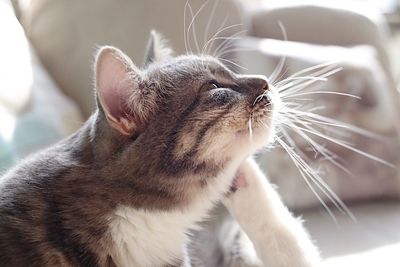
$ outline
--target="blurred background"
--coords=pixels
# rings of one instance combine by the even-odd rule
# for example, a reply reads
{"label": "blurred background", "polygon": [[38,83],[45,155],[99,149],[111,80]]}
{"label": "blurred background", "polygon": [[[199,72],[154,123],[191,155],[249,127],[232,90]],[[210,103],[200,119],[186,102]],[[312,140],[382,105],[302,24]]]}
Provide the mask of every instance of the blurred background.
{"label": "blurred background", "polygon": [[[228,0],[183,0],[85,0],[0,0],[0,173],[4,173],[26,155],[48,146],[74,132],[95,109],[92,66],[94,53],[99,45],[115,45],[125,52],[141,67],[150,30],[155,29],[164,35],[177,54],[203,51],[220,56],[228,66],[238,72],[271,75],[282,58],[286,59],[277,78],[284,79],[302,69],[331,61],[338,61],[343,70],[331,76],[327,82],[312,84],[320,91],[331,91],[358,95],[360,99],[327,94],[309,95],[312,106],[323,106],[322,115],[365,129],[380,136],[374,139],[344,129],[338,132],[330,127],[321,128],[330,136],[340,137],[344,142],[391,163],[390,167],[360,155],[331,142],[314,139],[337,156],[336,160],[348,171],[342,170],[316,152],[301,138],[293,137],[300,152],[307,157],[308,162],[354,213],[355,219],[339,211],[321,191],[317,191],[333,212],[334,218],[328,214],[293,164],[285,151],[277,146],[259,154],[258,160],[290,209],[304,218],[306,226],[319,247],[324,258],[323,266],[400,266],[400,230],[400,207],[398,199],[400,192],[400,108],[398,91],[400,82],[400,0],[344,0],[314,1]],[[279,24],[283,25],[287,35],[287,41]]]}

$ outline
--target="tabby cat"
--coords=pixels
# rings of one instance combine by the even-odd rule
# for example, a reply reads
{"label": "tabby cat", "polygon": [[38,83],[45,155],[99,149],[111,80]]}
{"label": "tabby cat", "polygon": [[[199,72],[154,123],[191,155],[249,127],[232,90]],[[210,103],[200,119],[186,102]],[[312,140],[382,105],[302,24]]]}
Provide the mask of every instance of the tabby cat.
{"label": "tabby cat", "polygon": [[150,267],[183,266],[211,266],[210,259],[202,257],[199,251],[208,249],[200,241],[203,230],[199,229],[199,222],[207,218],[214,206],[222,202],[234,219],[221,219],[216,241],[223,256],[215,260],[214,266],[316,266],[320,257],[302,226],[285,208],[274,190],[250,156],[273,140],[274,115],[279,107],[279,98],[263,76],[235,74],[214,57],[189,55],[172,57],[168,48],[162,46],[157,34],[152,33],[147,61],[143,70],[136,67],[129,58],[116,48],[107,46],[99,49],[95,63],[95,77],[97,110],[76,133],[52,147],[29,158],[3,176],[0,183],[0,262],[2,266],[119,266]]}

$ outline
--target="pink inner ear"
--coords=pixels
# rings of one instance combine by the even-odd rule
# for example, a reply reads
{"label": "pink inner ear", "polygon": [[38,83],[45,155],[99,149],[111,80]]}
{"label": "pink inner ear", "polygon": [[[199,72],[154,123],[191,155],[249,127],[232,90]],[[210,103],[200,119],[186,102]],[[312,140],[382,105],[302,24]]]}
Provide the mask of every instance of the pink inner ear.
{"label": "pink inner ear", "polygon": [[118,55],[116,51],[108,50],[100,52],[97,64],[96,82],[100,100],[104,110],[108,115],[117,121],[119,121],[121,117],[126,117],[127,113],[125,105],[127,100],[133,89],[133,81],[129,74],[129,64],[123,60],[123,55]]}
{"label": "pink inner ear", "polygon": [[127,114],[124,110],[124,102],[126,98],[124,98],[124,94],[120,92],[118,88],[114,89],[112,88],[109,90],[107,90],[103,92],[98,92],[102,95],[99,96],[104,109],[108,116],[112,117],[113,119],[118,120],[122,117],[126,117]]}
{"label": "pink inner ear", "polygon": [[120,51],[114,48],[103,48],[99,53],[96,66],[96,83],[100,102],[109,120],[113,122],[112,126],[126,135],[126,129],[133,129],[135,122],[133,121],[135,116],[131,112],[126,105],[129,98],[135,88],[135,84],[134,65]]}

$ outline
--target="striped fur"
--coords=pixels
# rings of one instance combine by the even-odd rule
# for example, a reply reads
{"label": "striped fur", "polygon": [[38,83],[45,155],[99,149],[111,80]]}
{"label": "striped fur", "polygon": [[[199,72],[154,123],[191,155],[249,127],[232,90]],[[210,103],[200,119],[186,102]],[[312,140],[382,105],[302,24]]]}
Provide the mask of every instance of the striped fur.
{"label": "striped fur", "polygon": [[[76,133],[52,147],[29,158],[0,179],[0,262],[6,266],[134,266],[141,267],[190,266],[194,261],[187,249],[191,231],[196,230],[197,223],[205,218],[214,205],[220,201],[229,190],[236,171],[246,158],[268,143],[272,136],[275,102],[268,99],[254,104],[254,100],[268,88],[265,77],[238,75],[232,72],[216,59],[210,57],[182,56],[161,61],[150,60],[146,69],[139,69],[118,49],[107,47],[99,52],[96,65],[96,77],[98,109]],[[249,136],[249,118],[252,123],[252,137]]]}

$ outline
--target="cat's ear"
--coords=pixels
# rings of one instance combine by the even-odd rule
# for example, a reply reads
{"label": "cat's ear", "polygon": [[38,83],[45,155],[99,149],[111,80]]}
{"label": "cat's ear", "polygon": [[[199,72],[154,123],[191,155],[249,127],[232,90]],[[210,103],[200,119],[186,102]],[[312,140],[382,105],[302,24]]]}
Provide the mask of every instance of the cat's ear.
{"label": "cat's ear", "polygon": [[118,49],[110,46],[106,46],[99,49],[96,57],[95,66],[95,78],[98,102],[108,121],[111,126],[123,135],[129,136],[143,129],[143,122],[135,110],[134,103],[131,102],[132,96],[140,90],[141,72],[124,53]]}
{"label": "cat's ear", "polygon": [[173,50],[167,45],[167,41],[157,32],[155,30],[151,30],[149,39],[147,47],[147,51],[145,57],[145,61],[144,66],[147,67],[150,63],[163,61],[167,59],[172,57],[173,53]]}

